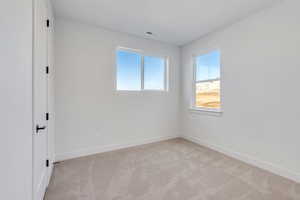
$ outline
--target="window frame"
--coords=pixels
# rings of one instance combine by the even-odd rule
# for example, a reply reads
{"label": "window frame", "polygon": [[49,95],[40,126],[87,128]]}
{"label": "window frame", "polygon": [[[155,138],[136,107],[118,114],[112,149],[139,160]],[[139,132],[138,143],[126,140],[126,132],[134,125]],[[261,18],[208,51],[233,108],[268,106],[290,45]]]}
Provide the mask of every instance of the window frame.
{"label": "window frame", "polygon": [[[223,72],[222,57],[222,53],[220,49],[221,48],[209,48],[211,49],[202,50],[197,53],[192,55],[192,91],[190,105],[190,110],[193,111],[205,112],[216,113],[222,113],[223,111],[223,101],[222,82]],[[220,108],[216,108],[198,107],[196,105],[196,83],[200,82],[204,82],[213,81],[215,80],[219,80],[220,82]],[[214,51],[218,51],[220,54],[220,78],[216,79],[210,79],[199,81],[197,81],[197,57],[214,52]]]}
{"label": "window frame", "polygon": [[[155,54],[147,53],[146,52],[142,50],[124,47],[117,47],[115,51],[115,90],[118,92],[168,92],[169,90],[169,57],[167,56],[163,56]],[[118,90],[117,86],[118,74],[118,70],[117,55],[118,51],[123,51],[131,53],[138,54],[141,56],[141,66],[140,64],[141,71],[140,69],[141,73],[140,75],[141,77],[141,86],[140,90]],[[144,57],[146,56],[151,57],[160,58],[164,60],[164,85],[163,89],[145,89],[144,84],[145,77],[144,68]]]}

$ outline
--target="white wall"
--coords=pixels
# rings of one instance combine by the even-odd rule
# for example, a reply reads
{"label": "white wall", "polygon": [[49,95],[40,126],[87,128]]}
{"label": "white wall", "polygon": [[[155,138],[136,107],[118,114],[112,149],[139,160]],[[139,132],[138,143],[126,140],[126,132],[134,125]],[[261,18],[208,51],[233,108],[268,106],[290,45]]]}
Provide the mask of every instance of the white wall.
{"label": "white wall", "polygon": [[[55,36],[56,96],[55,102],[56,112],[56,159],[58,160],[94,153],[123,145],[132,144],[178,135],[179,85],[179,48],[158,42],[134,37],[124,34],[109,31],[96,27],[66,20],[56,20]],[[115,51],[118,46],[140,49],[151,53],[155,53],[170,57],[170,92],[115,92]]]}
{"label": "white wall", "polygon": [[31,196],[32,156],[32,93],[32,0],[26,0],[22,1],[18,0],[10,0],[1,3],[0,12],[0,36],[1,40],[0,51],[0,90],[1,94],[0,101],[0,156],[1,160],[0,165],[0,199],[19,200],[32,200]]}
{"label": "white wall", "polygon": [[[300,96],[299,89],[300,81],[299,77],[300,71],[300,27],[299,23],[300,15],[300,1],[294,0],[289,0],[248,18],[223,30],[200,39],[182,48],[183,100],[183,132],[186,137],[191,137],[209,145],[213,145],[228,152],[234,152],[244,157],[255,158],[263,166],[269,166],[283,175],[300,179],[300,161],[299,157],[300,135],[299,127],[300,121]],[[224,113],[220,116],[213,116],[205,114],[194,114],[188,111],[191,93],[192,59],[192,54],[198,54],[202,49],[220,48],[222,53],[222,76],[223,106]]]}

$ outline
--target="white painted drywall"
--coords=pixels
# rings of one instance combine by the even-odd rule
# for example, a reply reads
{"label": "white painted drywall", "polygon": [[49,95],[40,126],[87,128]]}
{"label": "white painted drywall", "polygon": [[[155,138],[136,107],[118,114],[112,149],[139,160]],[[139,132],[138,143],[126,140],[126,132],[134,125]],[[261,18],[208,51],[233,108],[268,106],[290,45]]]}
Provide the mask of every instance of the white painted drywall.
{"label": "white painted drywall", "polygon": [[[181,56],[182,60],[183,106],[182,110],[183,132],[185,136],[196,138],[204,143],[217,146],[226,151],[238,153],[269,164],[290,174],[300,177],[300,161],[299,156],[300,148],[300,105],[300,94],[299,90],[300,82],[299,76],[300,72],[300,26],[299,22],[300,16],[300,1],[294,0],[288,0],[273,7],[248,18],[221,31],[217,32],[183,47]],[[205,114],[195,114],[188,110],[191,95],[192,55],[210,48],[220,48],[222,55],[222,81],[223,107],[224,113],[220,116],[213,116]]]}
{"label": "white painted drywall", "polygon": [[32,200],[31,195],[32,157],[32,65],[32,0],[26,0],[22,1],[18,0],[9,0],[1,3],[0,10],[0,37],[1,39],[0,52],[0,133],[1,137],[0,142],[0,199],[19,200]]}
{"label": "white painted drywall", "polygon": [[[66,20],[58,19],[56,23],[55,32],[55,87],[56,95],[55,103],[56,115],[56,131],[55,139],[56,159],[59,160],[97,152],[115,146],[128,145],[160,138],[164,138],[178,134],[179,86],[179,48],[174,46],[115,32],[108,31],[94,26],[86,25]],[[169,56],[170,62],[169,70],[170,88],[168,92],[117,92],[115,88],[116,71],[115,60],[115,51],[118,46],[144,50],[146,52],[165,56]]]}

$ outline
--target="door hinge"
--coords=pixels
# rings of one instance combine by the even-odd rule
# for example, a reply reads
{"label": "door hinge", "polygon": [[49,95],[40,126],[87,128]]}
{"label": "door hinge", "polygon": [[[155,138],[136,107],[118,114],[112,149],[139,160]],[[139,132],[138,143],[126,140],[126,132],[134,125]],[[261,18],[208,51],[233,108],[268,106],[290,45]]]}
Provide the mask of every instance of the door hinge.
{"label": "door hinge", "polygon": [[47,27],[50,27],[50,20],[48,19],[47,18],[46,23]]}
{"label": "door hinge", "polygon": [[49,167],[49,159],[47,159],[46,162],[46,167]]}
{"label": "door hinge", "polygon": [[46,74],[49,74],[49,66],[46,66]]}
{"label": "door hinge", "polygon": [[49,113],[46,113],[46,119],[48,122],[49,118]]}

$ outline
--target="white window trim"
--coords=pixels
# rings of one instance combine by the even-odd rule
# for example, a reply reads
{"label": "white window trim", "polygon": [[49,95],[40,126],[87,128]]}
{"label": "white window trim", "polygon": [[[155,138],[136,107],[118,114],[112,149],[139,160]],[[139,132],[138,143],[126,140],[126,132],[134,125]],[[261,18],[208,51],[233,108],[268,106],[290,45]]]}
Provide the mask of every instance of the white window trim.
{"label": "white window trim", "polygon": [[[220,49],[218,48],[213,48],[209,49],[203,50],[196,54],[193,54],[192,59],[192,74],[193,72],[192,79],[192,90],[190,106],[189,110],[192,112],[207,113],[212,113],[221,114],[223,111],[223,100],[222,83],[223,71],[222,58],[222,54]],[[215,80],[220,80],[220,97],[221,103],[220,108],[211,108],[201,107],[197,107],[196,104],[195,99],[196,101],[196,83],[199,82],[205,82],[212,81]],[[197,68],[196,61],[197,57],[202,55],[207,54],[214,51],[219,51],[221,55],[220,60],[220,78],[216,79],[211,79],[199,81],[196,80],[196,73],[197,71],[196,66]]]}
{"label": "white window trim", "polygon": [[[119,93],[126,93],[145,92],[168,92],[169,90],[169,58],[168,56],[164,56],[153,54],[146,53],[143,51],[138,49],[134,49],[125,47],[117,47],[115,51],[115,57],[114,55],[115,61],[115,91]],[[141,55],[142,59],[141,60],[141,89],[139,90],[118,90],[117,87],[117,61],[116,56],[118,51],[124,51],[134,53]],[[164,67],[164,88],[162,89],[145,89],[144,86],[144,57],[146,56],[160,58],[162,58],[164,61],[165,66]]]}

